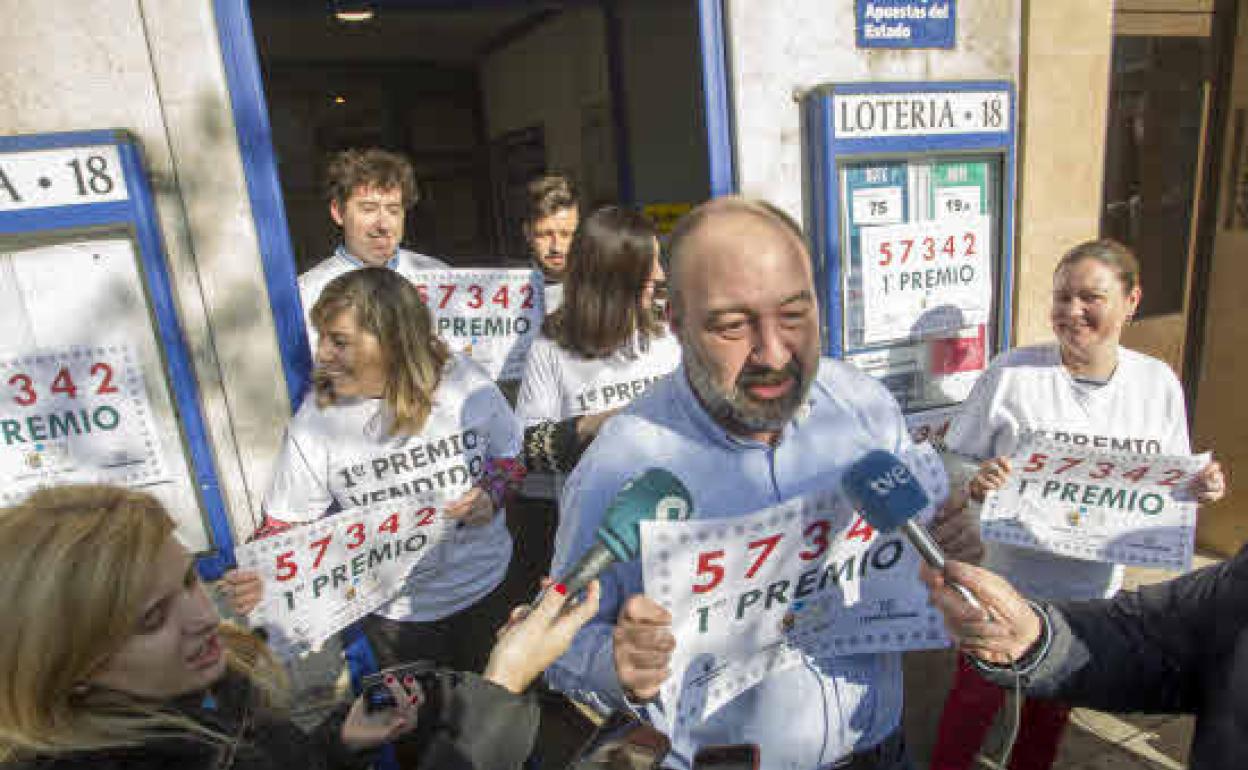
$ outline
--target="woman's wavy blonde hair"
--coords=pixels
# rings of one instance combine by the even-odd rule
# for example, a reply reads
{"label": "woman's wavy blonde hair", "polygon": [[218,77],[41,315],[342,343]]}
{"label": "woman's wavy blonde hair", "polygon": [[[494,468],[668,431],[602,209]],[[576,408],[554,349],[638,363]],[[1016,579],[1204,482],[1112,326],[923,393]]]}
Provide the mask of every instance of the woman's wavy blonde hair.
{"label": "woman's wavy blonde hair", "polygon": [[[422,429],[432,408],[432,399],[450,354],[447,344],[434,334],[432,317],[414,285],[390,269],[371,267],[349,272],[331,281],[322,292],[311,312],[311,319],[318,333],[344,310],[353,309],[358,327],[378,338],[385,368],[385,382],[382,397],[393,416],[389,434],[417,434]],[[317,377],[315,383],[317,402],[321,407],[335,403],[336,397],[329,379]]]}
{"label": "woman's wavy blonde hair", "polygon": [[[228,740],[186,717],[161,708],[161,704],[86,686],[93,674],[133,635],[147,599],[157,556],[173,533],[173,522],[161,504],[148,493],[112,486],[74,485],[39,490],[17,506],[0,511],[0,605],[5,615],[6,630],[0,636],[0,761],[135,745],[157,736],[189,734],[210,742]],[[223,625],[220,630],[228,666],[257,685],[262,701],[272,705],[285,695],[283,672],[260,641],[238,627]]]}

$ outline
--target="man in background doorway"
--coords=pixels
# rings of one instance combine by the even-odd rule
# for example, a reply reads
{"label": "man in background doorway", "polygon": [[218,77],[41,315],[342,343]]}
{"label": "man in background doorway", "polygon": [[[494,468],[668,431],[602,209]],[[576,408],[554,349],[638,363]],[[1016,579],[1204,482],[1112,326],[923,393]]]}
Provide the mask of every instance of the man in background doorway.
{"label": "man in background doorway", "polygon": [[569,248],[579,222],[579,203],[575,186],[569,177],[560,173],[547,173],[530,181],[527,187],[528,207],[524,231],[535,267],[543,272],[544,311],[547,315],[558,308],[562,300],[562,280],[566,273]]}
{"label": "man in background doorway", "polygon": [[309,341],[315,347],[316,339],[308,315],[324,287],[336,277],[362,267],[387,267],[410,279],[415,271],[429,269],[445,269],[449,266],[441,260],[401,248],[406,212],[419,201],[414,172],[409,160],[399,154],[377,148],[343,150],[332,157],[326,170],[326,188],[330,216],[342,232],[342,241],[332,255],[300,276],[298,282]]}

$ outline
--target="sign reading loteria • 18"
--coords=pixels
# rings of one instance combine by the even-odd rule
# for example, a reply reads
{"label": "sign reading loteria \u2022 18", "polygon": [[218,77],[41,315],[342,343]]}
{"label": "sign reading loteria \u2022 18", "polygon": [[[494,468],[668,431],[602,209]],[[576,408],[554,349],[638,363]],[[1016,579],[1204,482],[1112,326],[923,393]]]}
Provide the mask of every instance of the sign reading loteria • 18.
{"label": "sign reading loteria \u2022 18", "polygon": [[933,92],[839,93],[833,94],[833,116],[835,137],[839,139],[872,139],[950,134],[995,134],[1009,131],[1013,121],[1009,91],[1001,90]]}

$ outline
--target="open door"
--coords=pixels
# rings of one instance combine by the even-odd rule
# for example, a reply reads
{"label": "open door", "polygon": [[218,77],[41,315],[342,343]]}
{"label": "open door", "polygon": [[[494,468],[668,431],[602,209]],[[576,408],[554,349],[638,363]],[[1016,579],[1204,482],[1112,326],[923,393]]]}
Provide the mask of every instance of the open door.
{"label": "open door", "polygon": [[1203,340],[1200,358],[1194,368],[1197,374],[1193,444],[1198,448],[1210,448],[1228,469],[1229,495],[1219,504],[1202,509],[1197,535],[1197,546],[1228,556],[1248,540],[1248,517],[1240,510],[1248,495],[1248,425],[1242,400],[1244,384],[1248,379],[1248,304],[1243,300],[1248,279],[1248,265],[1243,256],[1248,253],[1248,16],[1242,9],[1219,22],[1234,30],[1233,55],[1229,57],[1230,77],[1223,129],[1226,138],[1220,160],[1219,186],[1216,199],[1216,223],[1205,297],[1206,310],[1201,323]]}
{"label": "open door", "polygon": [[1176,0],[1163,4],[1125,0],[1116,7],[1112,61],[1101,229],[1102,235],[1129,244],[1140,258],[1143,297],[1135,322],[1124,331],[1124,344],[1168,362],[1177,373],[1182,374],[1192,303],[1192,277],[1199,241],[1199,213],[1203,191],[1205,156],[1209,146],[1213,66],[1213,8],[1209,0]]}

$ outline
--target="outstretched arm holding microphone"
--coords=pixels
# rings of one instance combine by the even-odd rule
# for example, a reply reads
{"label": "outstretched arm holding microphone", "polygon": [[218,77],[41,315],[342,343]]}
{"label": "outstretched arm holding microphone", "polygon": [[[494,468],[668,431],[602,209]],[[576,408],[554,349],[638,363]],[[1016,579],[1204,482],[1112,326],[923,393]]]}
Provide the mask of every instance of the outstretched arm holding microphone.
{"label": "outstretched arm holding microphone", "polygon": [[[943,613],[948,630],[964,652],[973,657],[982,676],[1004,687],[1012,683],[1017,672],[1028,694],[1114,712],[1193,713],[1197,718],[1190,763],[1191,768],[1241,768],[1248,757],[1248,736],[1241,727],[1248,714],[1248,694],[1241,684],[1248,669],[1248,549],[1227,561],[1177,578],[1101,600],[1033,604],[1022,597],[1005,579],[985,569],[950,560],[943,574],[924,566],[922,574],[936,607]],[[972,606],[950,585],[953,581],[972,593],[983,609]]]}

